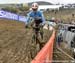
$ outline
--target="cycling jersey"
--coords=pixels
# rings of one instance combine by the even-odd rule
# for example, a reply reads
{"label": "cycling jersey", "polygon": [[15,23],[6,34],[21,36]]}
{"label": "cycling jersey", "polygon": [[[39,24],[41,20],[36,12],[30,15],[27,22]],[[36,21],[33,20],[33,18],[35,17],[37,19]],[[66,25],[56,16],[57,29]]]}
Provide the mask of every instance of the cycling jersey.
{"label": "cycling jersey", "polygon": [[[27,21],[26,24],[27,24],[31,21],[30,18],[31,16],[34,20],[35,17],[41,17],[42,23],[43,24],[45,24],[45,19],[43,13],[39,11],[33,12],[35,11],[32,11],[28,13]],[[39,21],[39,20],[38,19],[38,21]]]}

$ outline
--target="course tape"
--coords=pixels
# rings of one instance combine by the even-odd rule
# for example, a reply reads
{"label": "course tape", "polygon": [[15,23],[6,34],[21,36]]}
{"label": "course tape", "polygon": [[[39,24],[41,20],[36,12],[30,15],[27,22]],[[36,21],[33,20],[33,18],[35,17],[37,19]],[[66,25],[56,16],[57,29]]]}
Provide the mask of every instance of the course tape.
{"label": "course tape", "polygon": [[53,33],[51,37],[44,47],[43,47],[33,60],[32,59],[31,63],[52,63],[53,52],[53,48],[55,37],[55,31],[53,31]]}

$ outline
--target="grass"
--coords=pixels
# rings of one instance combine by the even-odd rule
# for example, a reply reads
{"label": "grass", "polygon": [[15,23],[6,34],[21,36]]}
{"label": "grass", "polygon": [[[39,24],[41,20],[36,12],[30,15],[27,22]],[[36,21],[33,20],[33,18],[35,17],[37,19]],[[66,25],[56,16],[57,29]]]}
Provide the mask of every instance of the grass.
{"label": "grass", "polygon": [[50,12],[52,11],[46,12],[44,14],[47,20],[48,19],[52,19],[50,18],[54,17],[59,20],[61,20],[68,23],[69,22],[72,20],[74,20],[75,22],[75,15],[73,18],[72,14],[75,14],[75,9],[68,9],[64,10],[61,10],[56,12],[56,15],[55,12]]}

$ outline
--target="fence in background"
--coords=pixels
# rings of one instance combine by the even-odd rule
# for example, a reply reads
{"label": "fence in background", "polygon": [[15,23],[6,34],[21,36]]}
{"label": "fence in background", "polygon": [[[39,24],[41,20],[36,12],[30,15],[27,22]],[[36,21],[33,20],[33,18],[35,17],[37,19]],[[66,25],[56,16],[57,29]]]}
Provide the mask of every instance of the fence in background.
{"label": "fence in background", "polygon": [[0,11],[0,18],[3,18],[15,20],[19,21],[26,22],[27,18],[24,16],[23,16],[9,12],[1,10]]}

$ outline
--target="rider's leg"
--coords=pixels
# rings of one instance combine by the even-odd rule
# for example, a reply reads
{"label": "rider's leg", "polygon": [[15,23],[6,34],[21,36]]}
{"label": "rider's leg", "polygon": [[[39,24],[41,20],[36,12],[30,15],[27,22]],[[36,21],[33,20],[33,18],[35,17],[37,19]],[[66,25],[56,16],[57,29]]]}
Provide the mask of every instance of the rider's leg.
{"label": "rider's leg", "polygon": [[43,27],[41,27],[40,29],[40,33],[42,40],[43,38]]}
{"label": "rider's leg", "polygon": [[32,40],[34,43],[35,41],[35,31],[33,27],[33,29]]}

